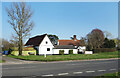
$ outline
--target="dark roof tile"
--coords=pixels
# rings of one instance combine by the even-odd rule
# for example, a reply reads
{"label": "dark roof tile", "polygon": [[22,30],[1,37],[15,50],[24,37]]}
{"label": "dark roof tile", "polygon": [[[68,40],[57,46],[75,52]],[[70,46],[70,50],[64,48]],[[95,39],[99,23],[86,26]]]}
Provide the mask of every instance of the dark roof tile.
{"label": "dark roof tile", "polygon": [[80,46],[85,46],[85,44],[84,40],[59,40],[59,45],[67,45]]}
{"label": "dark roof tile", "polygon": [[47,34],[43,34],[43,35],[33,37],[29,39],[25,45],[26,46],[32,46],[30,45],[35,46],[39,46],[44,38]]}

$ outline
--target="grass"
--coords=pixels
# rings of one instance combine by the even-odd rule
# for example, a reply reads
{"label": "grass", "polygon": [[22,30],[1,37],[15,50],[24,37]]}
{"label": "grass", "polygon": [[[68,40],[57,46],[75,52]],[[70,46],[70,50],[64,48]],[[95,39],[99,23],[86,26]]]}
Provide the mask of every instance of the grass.
{"label": "grass", "polygon": [[117,72],[113,73],[108,73],[101,76],[94,77],[97,78],[120,78],[120,72]]}
{"label": "grass", "polygon": [[24,60],[38,61],[61,61],[74,60],[80,60],[93,59],[99,59],[112,58],[118,58],[118,53],[120,52],[116,51],[114,52],[109,52],[99,53],[88,55],[90,54],[86,55],[88,54],[76,54],[62,55],[47,55],[47,56],[45,59],[44,56],[40,55],[36,55],[35,57],[35,55],[23,56],[16,56],[8,55],[8,57],[10,57]]}
{"label": "grass", "polygon": [[4,60],[0,60],[0,63],[6,62]]}

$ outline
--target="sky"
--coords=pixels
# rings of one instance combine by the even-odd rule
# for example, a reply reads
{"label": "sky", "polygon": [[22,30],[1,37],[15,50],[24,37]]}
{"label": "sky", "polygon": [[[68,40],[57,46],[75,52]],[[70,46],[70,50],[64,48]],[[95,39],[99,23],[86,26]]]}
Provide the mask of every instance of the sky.
{"label": "sky", "polygon": [[[103,31],[107,31],[111,33],[113,36],[113,38],[117,38],[118,36],[118,3],[116,2],[27,2],[26,4],[29,6],[31,6],[31,10],[33,11],[33,15],[31,19],[32,20],[34,21],[34,27],[32,31],[31,30],[31,35],[28,37],[33,37],[37,35],[41,35],[46,33],[49,34],[57,35],[59,38],[60,39],[70,39],[73,35],[77,35],[78,40],[79,39],[82,37],[84,37],[94,29],[98,28],[99,29]],[[15,33],[15,32],[7,21],[9,19],[7,15],[7,13],[5,9],[7,7],[11,7],[12,2],[2,2],[2,37],[8,40],[12,39],[11,35]],[[28,40],[28,39],[29,38],[25,39]]]}

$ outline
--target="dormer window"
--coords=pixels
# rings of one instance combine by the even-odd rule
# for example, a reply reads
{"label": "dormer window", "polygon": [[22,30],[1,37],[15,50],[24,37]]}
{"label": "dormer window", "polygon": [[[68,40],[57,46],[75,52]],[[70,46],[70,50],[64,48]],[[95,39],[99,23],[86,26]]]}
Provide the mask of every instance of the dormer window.
{"label": "dormer window", "polygon": [[47,40],[46,43],[47,44],[48,44]]}

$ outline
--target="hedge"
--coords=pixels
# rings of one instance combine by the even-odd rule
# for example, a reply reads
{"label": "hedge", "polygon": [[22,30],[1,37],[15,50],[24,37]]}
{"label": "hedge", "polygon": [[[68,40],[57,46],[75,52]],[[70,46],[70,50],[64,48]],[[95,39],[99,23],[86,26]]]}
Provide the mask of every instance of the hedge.
{"label": "hedge", "polygon": [[59,54],[62,55],[64,55],[64,50],[59,50]]}
{"label": "hedge", "polygon": [[94,54],[95,53],[106,52],[112,52],[116,51],[116,48],[96,48],[98,49],[93,49]]}
{"label": "hedge", "polygon": [[69,50],[69,54],[73,54],[73,50]]}

